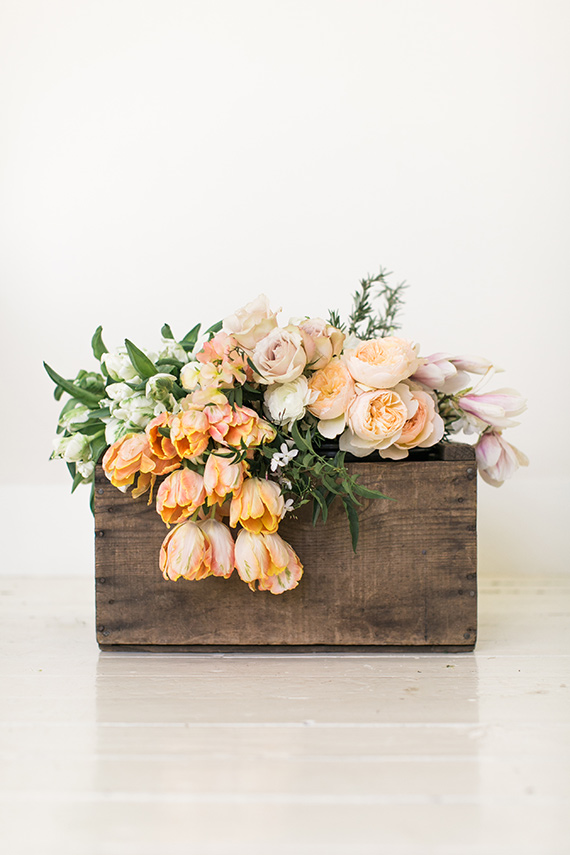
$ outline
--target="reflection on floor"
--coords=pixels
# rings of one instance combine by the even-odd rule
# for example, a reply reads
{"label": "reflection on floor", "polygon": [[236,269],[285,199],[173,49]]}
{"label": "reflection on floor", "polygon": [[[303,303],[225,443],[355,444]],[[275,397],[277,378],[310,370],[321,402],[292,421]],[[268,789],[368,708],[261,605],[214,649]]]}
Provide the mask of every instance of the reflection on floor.
{"label": "reflection on floor", "polygon": [[570,782],[570,655],[567,642],[570,626],[570,576],[484,578],[480,588],[480,633],[476,654],[440,655],[218,655],[99,653],[95,644],[92,584],[85,578],[0,578],[2,621],[0,724],[0,838],[8,855],[127,855],[268,855],[321,853],[325,855],[495,855],[561,855],[568,852],[567,834]]}

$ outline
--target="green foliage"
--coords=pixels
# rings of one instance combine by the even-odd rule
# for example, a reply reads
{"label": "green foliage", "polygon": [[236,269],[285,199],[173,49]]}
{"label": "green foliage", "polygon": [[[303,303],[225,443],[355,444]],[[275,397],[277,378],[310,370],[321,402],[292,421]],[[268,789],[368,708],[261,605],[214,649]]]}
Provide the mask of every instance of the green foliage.
{"label": "green foliage", "polygon": [[[45,362],[43,362],[44,367],[49,376],[57,387],[61,388],[62,392],[67,392],[73,398],[90,407],[96,406],[103,395],[92,392],[87,389],[83,388],[77,382],[67,380],[60,375]],[[61,398],[61,392],[57,398]]]}
{"label": "green foliage", "polygon": [[129,340],[125,338],[125,345],[131,362],[137,373],[143,380],[147,380],[155,374],[158,373],[155,364],[137,347]]}
{"label": "green foliage", "polygon": [[[353,305],[349,318],[347,331],[361,339],[370,339],[391,335],[400,325],[396,323],[396,317],[403,303],[402,294],[406,286],[404,282],[394,286],[389,284],[388,278],[391,274],[381,269],[377,276],[369,276],[361,280],[359,289],[353,294]],[[372,303],[378,300],[383,300],[383,310],[375,310]]]}
{"label": "green foliage", "polygon": [[201,327],[201,323],[197,323],[183,338],[183,339],[179,342],[186,352],[191,352],[194,348],[196,344]]}
{"label": "green foliage", "polygon": [[94,355],[96,359],[100,361],[104,353],[108,352],[102,338],[102,327],[101,325],[96,328],[91,341],[92,350]]}

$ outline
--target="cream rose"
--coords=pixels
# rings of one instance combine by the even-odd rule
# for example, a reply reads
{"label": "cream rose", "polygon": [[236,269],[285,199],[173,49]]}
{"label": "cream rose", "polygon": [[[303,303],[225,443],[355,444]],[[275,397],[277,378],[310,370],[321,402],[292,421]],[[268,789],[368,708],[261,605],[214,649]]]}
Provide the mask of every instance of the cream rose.
{"label": "cream rose", "polygon": [[431,447],[441,440],[444,432],[444,424],[443,420],[436,410],[435,401],[429,393],[418,389],[411,389],[411,397],[417,404],[417,408],[413,416],[406,421],[399,438],[393,445],[379,451],[380,457],[396,460],[408,457],[409,449],[418,447],[423,448]]}
{"label": "cream rose", "polygon": [[383,338],[373,339],[360,343],[354,350],[346,352],[344,358],[347,367],[355,381],[377,389],[391,389],[415,372],[423,361],[418,358],[418,346],[406,340],[391,336]]}
{"label": "cream rose", "polygon": [[409,388],[402,383],[391,389],[373,390],[359,394],[355,397],[348,410],[348,427],[340,438],[339,445],[341,450],[349,452],[359,457],[365,456],[376,450],[387,448],[399,439],[406,423],[415,414],[418,404],[413,399]]}
{"label": "cream rose", "polygon": [[250,351],[254,349],[255,345],[273,329],[277,326],[276,313],[271,311],[267,296],[261,294],[256,299],[223,320],[223,331],[234,336],[237,342],[245,349]]}
{"label": "cream rose", "polygon": [[343,333],[321,318],[301,320],[298,324],[298,330],[302,337],[304,347],[307,357],[307,367],[313,370],[318,370],[326,366],[334,356],[340,356],[345,338]]}
{"label": "cream rose", "polygon": [[266,413],[271,421],[275,424],[284,425],[290,425],[305,415],[305,409],[315,395],[310,389],[307,378],[302,375],[290,382],[274,384],[268,387],[264,396],[264,404]]}
{"label": "cream rose", "polygon": [[260,341],[256,344],[252,356],[252,361],[261,377],[263,382],[269,385],[275,383],[287,383],[297,378],[302,374],[306,364],[306,355],[302,345],[302,339],[299,333],[280,328],[276,328],[269,333]]}

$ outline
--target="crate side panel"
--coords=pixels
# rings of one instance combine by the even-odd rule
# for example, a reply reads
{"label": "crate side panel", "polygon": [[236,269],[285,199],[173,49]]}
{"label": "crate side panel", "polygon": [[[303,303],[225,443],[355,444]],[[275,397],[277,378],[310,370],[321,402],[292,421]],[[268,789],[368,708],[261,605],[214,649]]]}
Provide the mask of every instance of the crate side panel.
{"label": "crate side panel", "polygon": [[476,629],[476,489],[471,460],[349,464],[364,485],[382,489],[393,501],[363,500],[359,548],[354,556],[343,509],[333,505],[327,526],[312,527],[308,510],[282,522],[280,533],[294,546],[305,566],[305,575],[297,589],[279,596],[250,590],[235,574],[228,580],[211,578],[198,582],[165,582],[158,568],[158,555],[166,529],[152,506],[148,508],[144,497],[136,501],[114,489],[98,471],[96,490],[96,523],[97,627],[100,644],[223,645],[473,645]]}

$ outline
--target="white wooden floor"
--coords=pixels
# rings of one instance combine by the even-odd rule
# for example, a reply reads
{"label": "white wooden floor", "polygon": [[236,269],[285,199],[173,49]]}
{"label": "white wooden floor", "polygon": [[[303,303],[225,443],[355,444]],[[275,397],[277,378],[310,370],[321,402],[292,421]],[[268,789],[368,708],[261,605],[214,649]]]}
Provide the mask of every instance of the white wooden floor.
{"label": "white wooden floor", "polygon": [[476,654],[452,655],[266,656],[99,653],[95,645],[92,584],[84,579],[0,578],[2,617],[0,728],[0,838],[4,855],[268,855],[321,853],[325,855],[495,855],[567,855],[570,851],[570,648],[570,577],[484,578],[480,586],[480,638]]}

